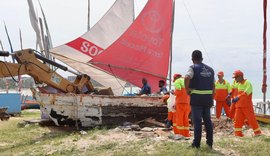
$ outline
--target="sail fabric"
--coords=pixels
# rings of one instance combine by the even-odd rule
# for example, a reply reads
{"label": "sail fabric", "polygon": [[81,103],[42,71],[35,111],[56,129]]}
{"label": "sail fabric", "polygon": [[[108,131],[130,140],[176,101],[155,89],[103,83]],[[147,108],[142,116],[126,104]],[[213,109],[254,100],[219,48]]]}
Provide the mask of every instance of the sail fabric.
{"label": "sail fabric", "polygon": [[125,33],[113,44],[104,51],[104,52],[90,60],[91,63],[108,72],[137,86],[142,86],[141,78],[146,78],[152,89],[152,92],[155,92],[159,90],[158,81],[162,79],[165,80],[167,76],[168,72],[169,58],[171,46],[172,25],[173,9],[173,0],[149,0],[144,8],[137,18]]}
{"label": "sail fabric", "polygon": [[34,7],[32,0],[27,0],[29,7],[29,13],[31,24],[36,33],[36,37],[37,43],[38,44],[41,51],[44,50],[43,45],[41,39],[42,38],[41,35],[40,29],[38,23],[38,17],[37,17],[35,12]]}
{"label": "sail fabric", "polygon": [[134,20],[134,4],[133,0],[117,0],[113,5],[107,12],[90,30],[81,36],[74,40],[70,42],[60,46],[54,48],[50,50],[50,53],[56,58],[73,68],[81,73],[87,74],[93,79],[97,81],[101,84],[107,87],[111,87],[115,95],[121,95],[123,90],[123,86],[127,83],[126,82],[117,78],[111,74],[97,69],[93,66],[87,64],[91,59],[100,54],[104,52],[103,50],[109,46],[115,41],[124,33]]}

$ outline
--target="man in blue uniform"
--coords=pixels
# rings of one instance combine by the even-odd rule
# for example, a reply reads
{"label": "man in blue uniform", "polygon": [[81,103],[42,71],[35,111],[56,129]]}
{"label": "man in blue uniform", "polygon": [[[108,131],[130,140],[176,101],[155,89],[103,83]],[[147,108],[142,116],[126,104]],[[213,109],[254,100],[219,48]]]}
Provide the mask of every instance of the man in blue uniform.
{"label": "man in blue uniform", "polygon": [[213,105],[214,80],[214,72],[212,68],[202,62],[202,59],[203,60],[201,51],[197,50],[195,50],[192,54],[192,58],[193,64],[189,69],[185,77],[185,84],[186,90],[190,96],[191,112],[194,125],[194,139],[191,147],[197,148],[201,148],[200,147],[202,132],[202,118],[204,123],[206,131],[206,144],[211,148],[212,148],[213,142],[213,127],[211,119],[211,114],[210,110]]}
{"label": "man in blue uniform", "polygon": [[143,85],[139,94],[141,95],[144,94],[148,95],[151,94],[151,88],[148,84],[147,79],[143,78],[142,81],[142,83]]}
{"label": "man in blue uniform", "polygon": [[159,84],[158,85],[160,89],[158,93],[159,94],[166,94],[168,92],[166,87],[165,82],[164,80],[159,80]]}

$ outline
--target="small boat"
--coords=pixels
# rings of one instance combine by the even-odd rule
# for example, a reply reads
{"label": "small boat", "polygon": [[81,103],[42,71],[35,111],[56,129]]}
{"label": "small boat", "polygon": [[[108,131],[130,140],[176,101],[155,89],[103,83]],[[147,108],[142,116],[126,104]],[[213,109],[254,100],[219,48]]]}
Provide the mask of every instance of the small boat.
{"label": "small boat", "polygon": [[21,97],[22,101],[21,99],[22,102],[21,103],[21,110],[28,109],[40,109],[39,103],[31,96],[25,95],[27,96],[23,96]]}
{"label": "small boat", "polygon": [[2,107],[7,108],[6,112],[9,114],[20,114],[21,112],[21,94],[19,93],[0,93],[0,107]]}
{"label": "small boat", "polygon": [[261,122],[270,124],[270,114],[267,114],[266,112],[270,107],[270,102],[268,101],[266,102],[257,102],[257,105],[255,107],[255,111],[256,119]]}
{"label": "small boat", "polygon": [[[171,52],[174,6],[174,0],[148,0],[144,8],[134,21],[114,42],[98,55],[93,57],[83,51],[85,48],[86,38],[79,38],[71,42],[66,44],[61,48],[52,49],[52,54],[65,63],[84,73],[84,71],[92,78],[97,81],[106,82],[114,82],[114,84],[107,85],[102,84],[106,87],[111,88],[114,94],[106,95],[76,94],[71,94],[51,93],[33,90],[33,97],[39,102],[41,112],[53,120],[56,125],[76,125],[84,127],[90,127],[98,125],[119,124],[131,121],[136,121],[150,117],[158,119],[165,119],[167,114],[167,107],[163,102],[161,96],[123,96],[119,95],[119,91],[123,92],[125,83],[128,82],[133,85],[139,87],[142,85],[141,78],[146,78],[154,93],[159,90],[158,84],[159,80],[167,80],[168,71]],[[92,48],[92,50],[99,50],[99,48]],[[124,2],[128,0],[117,0]],[[101,73],[106,73],[103,77]],[[101,76],[97,79],[97,74]]]}
{"label": "small boat", "polygon": [[71,94],[66,94],[62,95],[56,94],[44,94],[39,92],[35,92],[34,95],[40,103],[40,109],[42,113],[48,115],[50,119],[52,119],[56,125],[76,125],[84,127],[90,127],[98,125],[107,125],[122,124],[125,122],[132,122],[142,120],[147,118],[152,117],[160,121],[166,118],[167,112],[167,108],[162,101],[162,97],[140,96],[121,96],[99,95]]}
{"label": "small boat", "polygon": [[256,119],[261,122],[270,124],[270,115],[262,114],[256,114]]}

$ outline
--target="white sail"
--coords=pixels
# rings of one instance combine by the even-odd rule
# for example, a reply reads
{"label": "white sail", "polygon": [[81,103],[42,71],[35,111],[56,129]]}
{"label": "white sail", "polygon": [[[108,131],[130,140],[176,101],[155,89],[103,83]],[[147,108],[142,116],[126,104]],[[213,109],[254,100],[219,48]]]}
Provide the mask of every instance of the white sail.
{"label": "white sail", "polygon": [[36,15],[33,4],[32,0],[27,0],[29,7],[29,13],[31,24],[36,33],[37,44],[39,45],[40,51],[43,51],[44,50],[43,45],[41,39],[41,34],[40,29],[38,23],[39,23],[38,21],[38,17]]}
{"label": "white sail", "polygon": [[104,16],[87,32],[78,38],[68,43],[54,48],[49,51],[55,57],[81,73],[87,74],[93,79],[97,81],[104,86],[111,87],[115,95],[119,95],[122,94],[123,88],[126,82],[119,79],[96,68],[88,63],[91,59],[102,52],[122,35],[129,26],[130,26],[134,19],[134,4],[133,0],[117,0]]}

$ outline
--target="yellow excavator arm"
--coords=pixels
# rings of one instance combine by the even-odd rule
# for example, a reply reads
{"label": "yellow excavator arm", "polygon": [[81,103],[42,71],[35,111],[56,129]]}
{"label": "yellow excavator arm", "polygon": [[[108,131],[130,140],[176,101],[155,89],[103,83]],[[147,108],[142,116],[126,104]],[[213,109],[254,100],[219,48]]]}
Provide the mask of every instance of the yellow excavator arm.
{"label": "yellow excavator arm", "polygon": [[10,54],[9,52],[0,52],[0,56],[7,56],[11,55],[15,58],[18,63],[12,63],[0,61],[0,77],[10,77],[27,74],[31,76],[36,82],[40,83],[44,83],[56,89],[60,90],[65,93],[70,93],[68,92],[77,93],[93,92],[94,88],[90,80],[89,76],[84,74],[82,75],[78,75],[73,83],[64,78],[60,75],[51,69],[45,63],[53,65],[66,71],[67,68],[55,62],[45,58],[37,54],[31,49],[25,49],[23,50],[14,52],[14,54]]}

